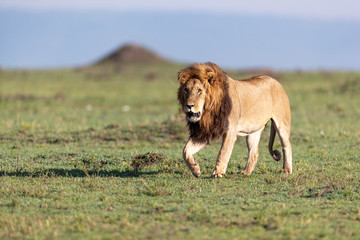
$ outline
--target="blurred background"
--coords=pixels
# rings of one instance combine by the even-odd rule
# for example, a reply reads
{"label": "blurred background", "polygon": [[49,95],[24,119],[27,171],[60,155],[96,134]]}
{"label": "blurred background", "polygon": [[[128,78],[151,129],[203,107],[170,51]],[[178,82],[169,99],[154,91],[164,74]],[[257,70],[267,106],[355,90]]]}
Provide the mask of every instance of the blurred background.
{"label": "blurred background", "polygon": [[360,70],[360,2],[356,0],[301,0],[292,1],[280,0],[270,1],[262,0],[244,1],[226,0],[220,1],[192,0],[174,1],[157,0],[145,1],[139,0],[125,1],[106,0],[102,1],[88,0],[55,0],[51,1],[39,0],[0,0],[0,67],[6,69],[31,69],[79,67],[94,63],[129,43],[145,47],[165,58],[182,63],[213,61],[225,68],[242,69],[267,68],[277,70]]}

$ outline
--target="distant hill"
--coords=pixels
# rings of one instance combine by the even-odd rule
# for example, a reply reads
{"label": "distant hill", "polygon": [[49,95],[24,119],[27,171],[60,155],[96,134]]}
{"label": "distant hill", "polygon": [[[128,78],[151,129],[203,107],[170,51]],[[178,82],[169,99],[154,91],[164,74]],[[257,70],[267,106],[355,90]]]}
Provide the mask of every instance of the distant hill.
{"label": "distant hill", "polygon": [[[158,79],[161,73],[154,70],[153,67],[158,66],[165,64],[175,64],[175,63],[160,56],[154,52],[142,46],[134,44],[126,44],[113,51],[94,63],[83,67],[77,68],[77,70],[85,73],[89,79],[106,79],[117,74],[126,73],[132,73],[135,71],[140,72],[137,70],[142,69],[143,78],[146,80],[153,80]],[[144,66],[150,67],[150,69],[143,69]],[[138,66],[142,66],[140,69]]]}
{"label": "distant hill", "polygon": [[120,66],[132,64],[151,64],[166,63],[170,61],[145,48],[141,46],[133,44],[127,44],[117,49],[95,63],[97,65],[108,64],[112,64]]}

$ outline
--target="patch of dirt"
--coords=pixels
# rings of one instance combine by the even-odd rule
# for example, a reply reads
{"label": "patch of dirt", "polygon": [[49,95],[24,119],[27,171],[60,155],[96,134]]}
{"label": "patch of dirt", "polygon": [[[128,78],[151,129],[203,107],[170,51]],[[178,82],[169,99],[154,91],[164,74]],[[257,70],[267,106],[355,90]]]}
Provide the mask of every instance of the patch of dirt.
{"label": "patch of dirt", "polygon": [[308,190],[309,194],[309,195],[305,196],[308,198],[319,198],[324,197],[328,194],[332,193],[333,192],[333,188],[330,186],[326,186],[324,187],[323,187],[311,189]]}
{"label": "patch of dirt", "polygon": [[30,94],[20,94],[4,95],[0,95],[0,101],[12,101],[16,100],[21,101],[25,101],[38,100],[42,101],[51,100],[63,100],[65,97],[63,93],[56,93],[55,95],[51,96],[37,96]]}
{"label": "patch of dirt", "polygon": [[135,172],[141,171],[140,170],[144,167],[148,166],[164,161],[162,160],[166,159],[166,156],[160,153],[154,152],[148,152],[148,153],[135,156],[133,159],[132,163],[129,165],[133,167]]}

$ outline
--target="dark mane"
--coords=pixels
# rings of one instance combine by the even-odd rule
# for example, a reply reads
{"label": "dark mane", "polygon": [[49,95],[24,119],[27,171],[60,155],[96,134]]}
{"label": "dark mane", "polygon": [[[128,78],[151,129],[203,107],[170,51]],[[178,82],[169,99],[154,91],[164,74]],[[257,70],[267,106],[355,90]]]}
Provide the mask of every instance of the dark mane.
{"label": "dark mane", "polygon": [[224,91],[223,99],[219,99],[220,105],[217,109],[212,109],[208,111],[204,112],[204,114],[200,121],[195,123],[188,122],[188,128],[190,133],[190,137],[196,142],[206,142],[210,143],[210,142],[218,139],[225,133],[228,128],[228,118],[230,114],[232,107],[232,102],[228,93],[228,89],[229,87],[227,79],[226,80],[223,91]]}

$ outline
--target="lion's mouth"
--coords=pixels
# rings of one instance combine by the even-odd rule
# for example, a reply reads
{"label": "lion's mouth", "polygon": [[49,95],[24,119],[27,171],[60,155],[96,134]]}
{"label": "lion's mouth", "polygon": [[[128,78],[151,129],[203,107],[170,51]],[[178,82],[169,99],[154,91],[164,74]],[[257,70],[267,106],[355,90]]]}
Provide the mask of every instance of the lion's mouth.
{"label": "lion's mouth", "polygon": [[195,113],[191,112],[188,112],[187,115],[187,120],[191,122],[195,122],[199,120],[201,115],[201,113],[199,112]]}

